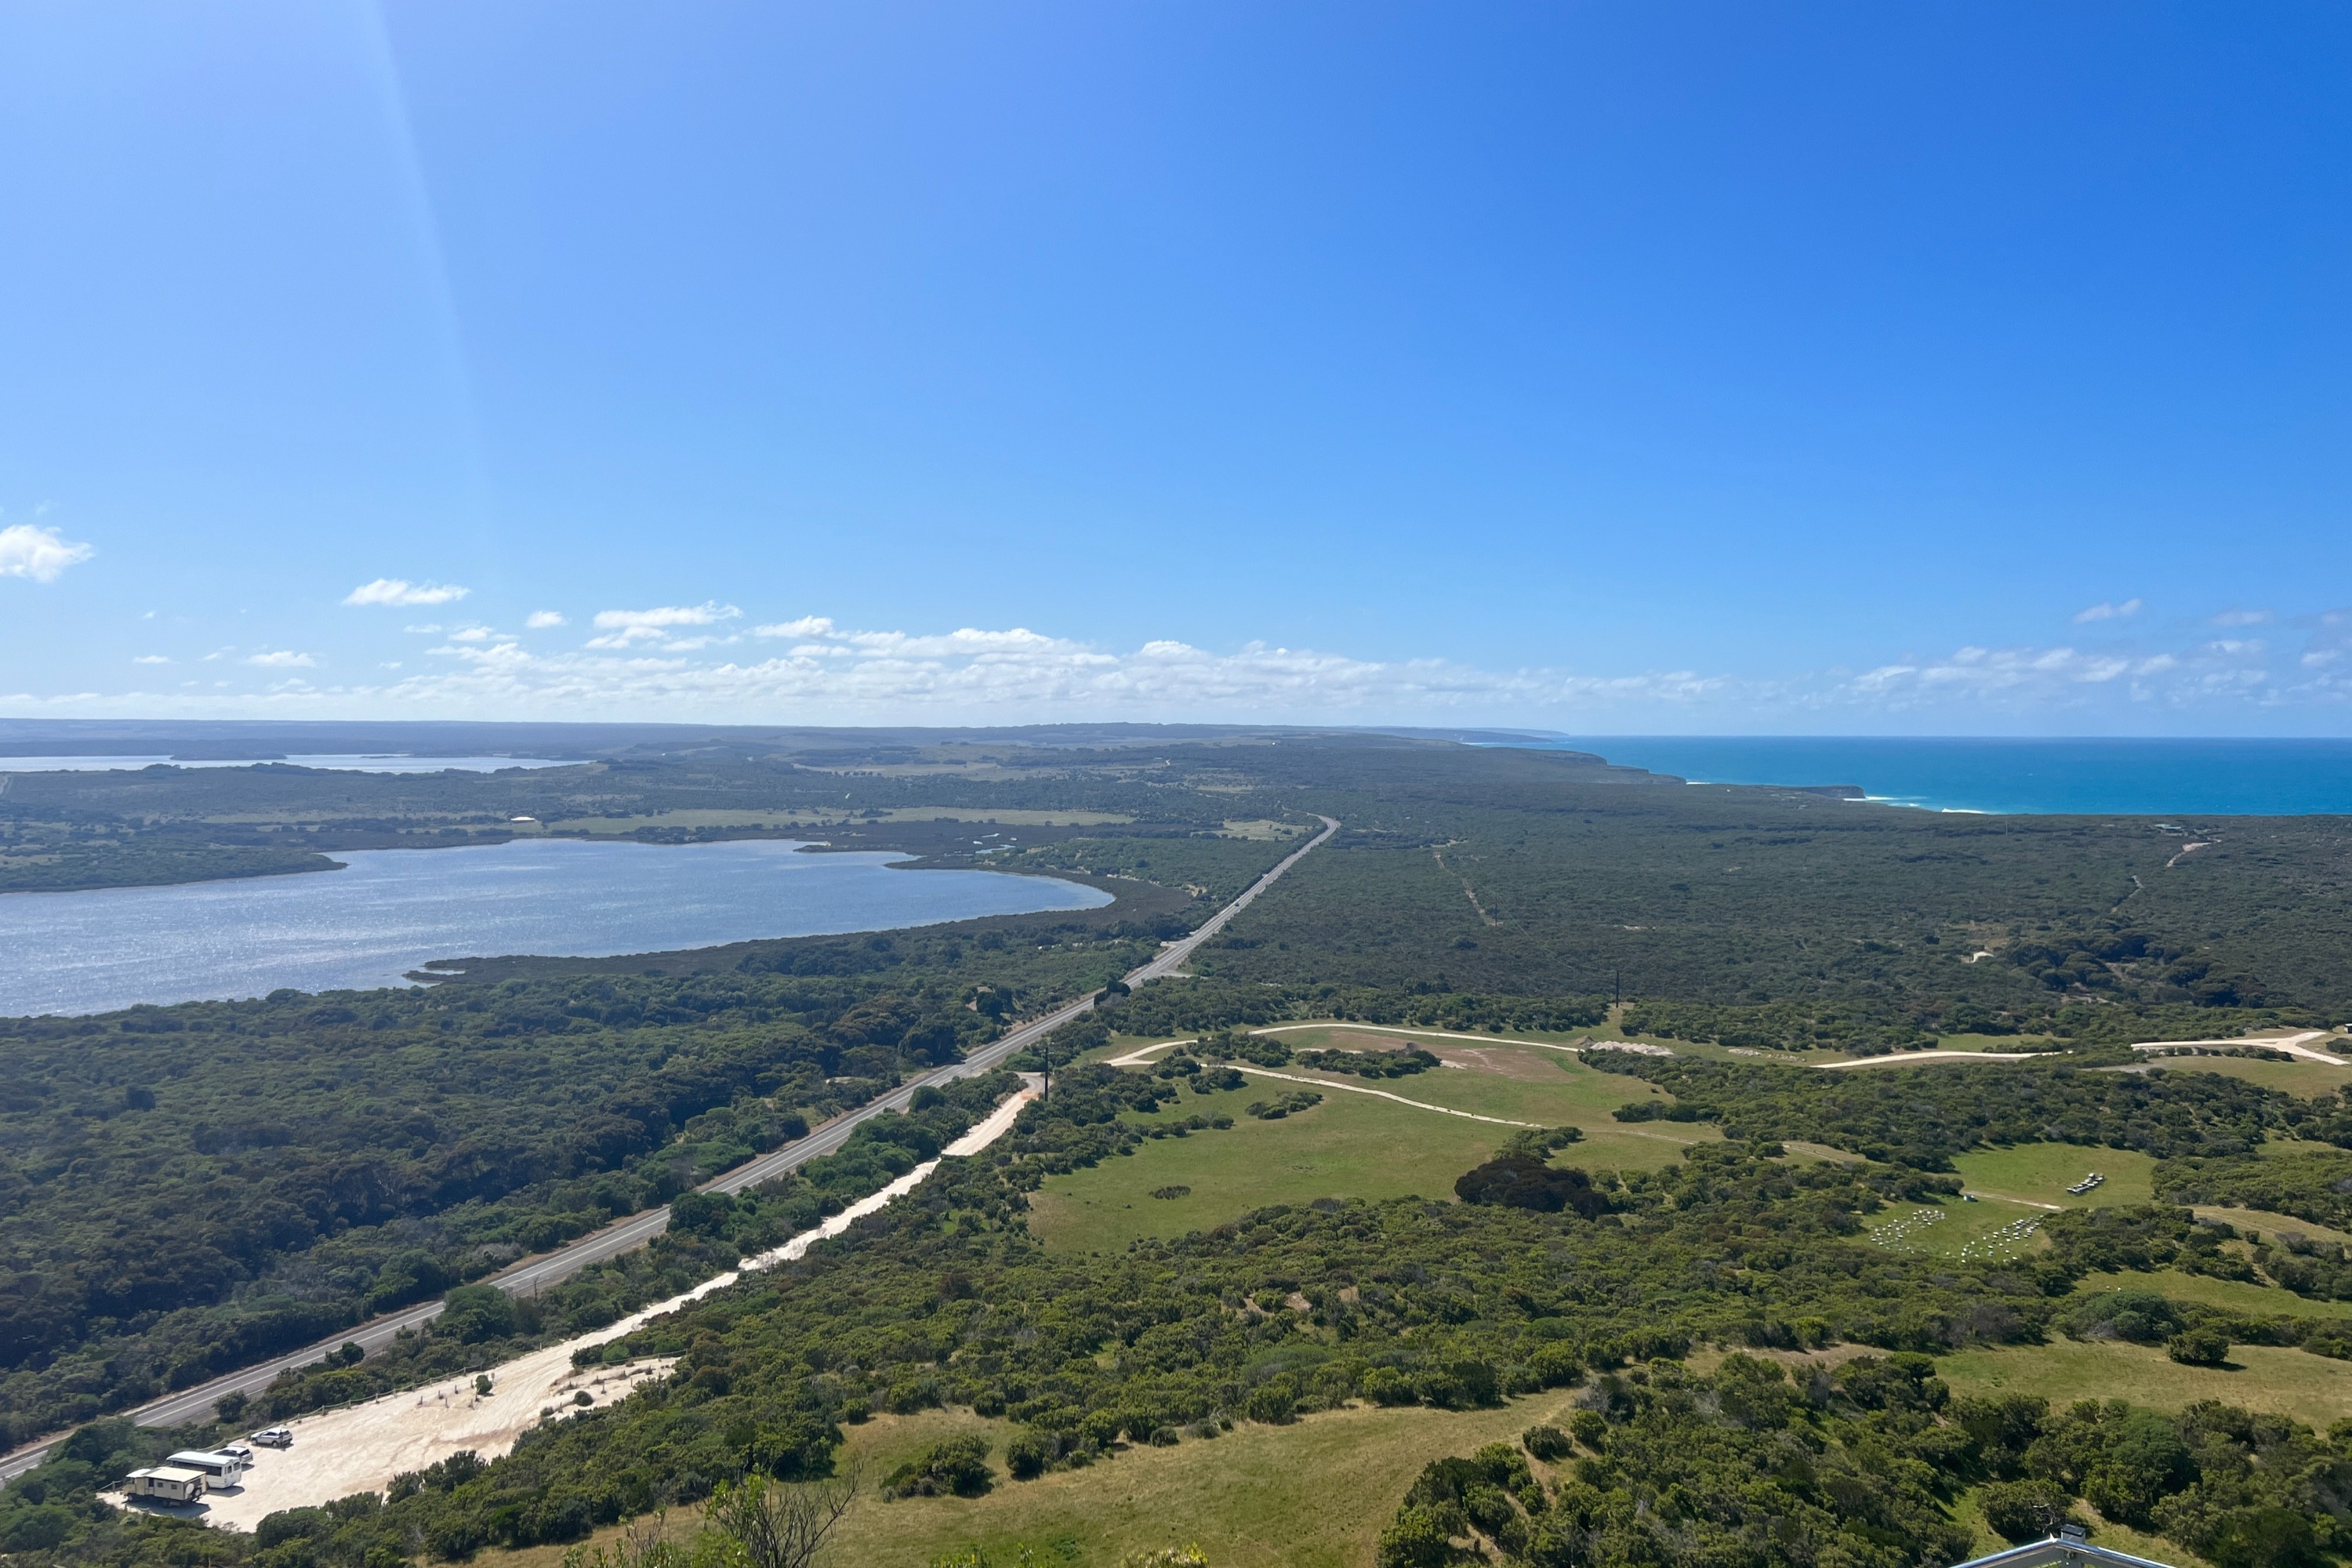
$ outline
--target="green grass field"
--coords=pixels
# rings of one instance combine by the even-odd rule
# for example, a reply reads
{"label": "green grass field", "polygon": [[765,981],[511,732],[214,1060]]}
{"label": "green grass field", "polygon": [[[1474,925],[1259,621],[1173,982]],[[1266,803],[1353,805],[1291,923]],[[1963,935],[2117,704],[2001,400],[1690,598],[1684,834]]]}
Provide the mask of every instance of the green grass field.
{"label": "green grass field", "polygon": [[[1139,1237],[1173,1237],[1213,1227],[1254,1208],[1332,1197],[1384,1198],[1412,1195],[1450,1201],[1455,1178],[1490,1156],[1514,1129],[1406,1105],[1338,1087],[1323,1088],[1323,1104],[1276,1122],[1252,1120],[1243,1108],[1300,1087],[1282,1079],[1255,1076],[1244,1089],[1203,1097],[1189,1093],[1152,1116],[1133,1118],[1140,1126],[1221,1110],[1236,1118],[1234,1129],[1154,1141],[1091,1169],[1049,1179],[1032,1199],[1031,1228],[1050,1248],[1074,1251],[1118,1249]],[[1558,1155],[1559,1163],[1596,1170],[1649,1170],[1671,1163],[1689,1143],[1720,1137],[1710,1126],[1660,1122],[1632,1127],[1611,1119],[1609,1110],[1649,1090],[1637,1081],[1593,1071],[1566,1055],[1501,1043],[1480,1049],[1495,1063],[1375,1081],[1328,1075],[1333,1084],[1367,1085],[1423,1103],[1547,1125],[1578,1125],[1586,1138]],[[1152,1191],[1181,1186],[1192,1191],[1175,1199],[1154,1199]]]}
{"label": "green grass field", "polygon": [[[1954,1166],[1969,1190],[1987,1198],[1998,1197],[2054,1205],[2065,1209],[2137,1204],[2152,1202],[2154,1159],[2135,1152],[2059,1143],[2033,1143],[1976,1151],[1958,1157]],[[2064,1190],[2094,1170],[2104,1174],[2105,1181],[2088,1194],[2074,1196]]]}
{"label": "green grass field", "polygon": [[[2158,1058],[2159,1070],[2181,1072],[2212,1072],[2305,1098],[2337,1093],[2352,1086],[2352,1068],[2333,1067],[2310,1060],[2277,1061],[2228,1057]],[[2325,1041],[2315,1043],[2330,1049]]]}
{"label": "green grass field", "polygon": [[[2036,1143],[1973,1152],[1954,1162],[1967,1190],[1980,1200],[1943,1199],[1930,1204],[1898,1203],[1865,1223],[1881,1246],[1936,1257],[1996,1258],[2018,1255],[2042,1245],[2032,1221],[2054,1210],[2150,1202],[2154,1160],[2137,1152],[2051,1143]],[[2095,1169],[2107,1179],[2087,1194],[2069,1194],[2064,1189]]]}
{"label": "green grass field", "polygon": [[[860,1461],[876,1479],[948,1436],[975,1431],[988,1437],[999,1481],[985,1496],[882,1501],[869,1495],[845,1522],[823,1561],[865,1568],[922,1568],[936,1557],[976,1544],[1008,1564],[1018,1544],[1034,1549],[1041,1568],[1112,1568],[1129,1552],[1197,1542],[1218,1568],[1370,1568],[1378,1534],[1421,1468],[1431,1460],[1510,1437],[1568,1409],[1571,1397],[1558,1394],[1517,1401],[1504,1408],[1476,1411],[1362,1407],[1314,1415],[1285,1427],[1244,1423],[1216,1440],[1189,1439],[1172,1447],[1133,1447],[1095,1466],[1017,1483],[1003,1478],[1003,1445],[1011,1426],[959,1411],[879,1417],[850,1430],[845,1460]],[[556,1568],[564,1549],[546,1547],[478,1558],[503,1568]],[[682,1510],[672,1523],[684,1531],[694,1528],[692,1512]]]}
{"label": "green grass field", "polygon": [[2056,1409],[2080,1400],[2119,1398],[2170,1412],[2204,1398],[2286,1415],[2322,1430],[2352,1414],[2352,1363],[2332,1361],[2295,1348],[2233,1346],[2229,1369],[2189,1367],[2171,1362],[2162,1348],[2114,1342],[2090,1342],[2055,1340],[2043,1345],[1963,1351],[1939,1358],[1938,1373],[1958,1394],[2029,1394],[2047,1398]]}
{"label": "green grass field", "polygon": [[2297,1217],[2266,1211],[2216,1205],[2195,1205],[2193,1212],[2200,1217],[2219,1218],[2243,1230],[2251,1230],[2267,1240],[2281,1231],[2298,1232],[2313,1239],[2342,1245],[2352,1245],[2352,1234],[2315,1224]]}
{"label": "green grass field", "polygon": [[2074,1295],[2095,1294],[2126,1287],[2151,1289],[2177,1300],[2198,1303],[2244,1315],[2289,1314],[2306,1318],[2352,1319],[2352,1302],[2306,1299],[2276,1286],[2220,1279],[2169,1270],[2089,1274],[2077,1285]]}

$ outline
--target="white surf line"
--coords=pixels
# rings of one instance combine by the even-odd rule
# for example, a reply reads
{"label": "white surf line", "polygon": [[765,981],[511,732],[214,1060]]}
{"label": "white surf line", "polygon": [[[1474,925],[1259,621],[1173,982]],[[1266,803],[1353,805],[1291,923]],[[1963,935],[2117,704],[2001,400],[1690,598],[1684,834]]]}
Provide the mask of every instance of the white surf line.
{"label": "white surf line", "polygon": [[[674,1357],[652,1357],[618,1366],[571,1364],[574,1352],[609,1343],[755,1273],[803,1257],[814,1243],[839,1235],[858,1220],[919,1186],[945,1158],[977,1155],[1003,1135],[1038,1089],[1034,1081],[929,1161],[798,1237],[677,1296],[655,1303],[603,1328],[530,1352],[491,1368],[492,1394],[476,1395],[471,1373],[425,1388],[404,1388],[361,1404],[287,1422],[297,1441],[287,1450],[262,1449],[239,1490],[211,1495],[201,1510],[170,1510],[217,1525],[250,1530],[270,1511],[317,1505],[362,1490],[383,1491],[395,1474],[425,1467],[461,1449],[477,1450],[485,1459],[501,1457],[552,1407],[562,1419],[583,1408],[571,1396],[585,1388],[598,1408],[667,1371]],[[619,1384],[598,1398],[593,1389]]]}
{"label": "white surf line", "polygon": [[2328,1037],[2331,1031],[2310,1030],[2281,1037],[2243,1037],[2231,1039],[2210,1039],[2135,1043],[2131,1048],[2142,1051],[2151,1051],[2180,1047],[2214,1048],[2255,1047],[2282,1051],[2291,1055],[2333,1066],[2352,1065],[2342,1058],[2311,1048],[2305,1042]]}

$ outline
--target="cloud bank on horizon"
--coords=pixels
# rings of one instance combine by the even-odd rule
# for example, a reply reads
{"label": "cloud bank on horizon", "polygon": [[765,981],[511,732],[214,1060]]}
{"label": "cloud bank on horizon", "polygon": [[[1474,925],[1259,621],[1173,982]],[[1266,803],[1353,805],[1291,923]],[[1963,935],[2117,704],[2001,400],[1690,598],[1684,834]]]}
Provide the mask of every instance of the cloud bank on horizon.
{"label": "cloud bank on horizon", "polygon": [[[1224,653],[1163,637],[1120,648],[1017,626],[927,632],[848,628],[819,615],[741,626],[743,609],[711,599],[700,604],[596,610],[583,637],[562,611],[531,610],[514,631],[486,623],[405,625],[403,635],[439,639],[409,658],[337,658],[286,647],[222,648],[204,657],[269,672],[257,685],[200,676],[170,686],[0,695],[9,711],[61,716],[584,719],[779,722],[1029,721],[1108,719],[1485,723],[1582,727],[1969,730],[2074,720],[2081,729],[2172,729],[2185,717],[2224,728],[2284,716],[2329,721],[2352,705],[2352,608],[2290,617],[2242,607],[2156,625],[2091,646],[1962,647],[1939,655],[1768,678],[1658,665],[1603,673],[1537,666],[1499,670],[1442,657],[1383,660],[1255,641]],[[380,577],[341,601],[358,606],[454,603],[468,590]],[[2075,615],[2077,626],[2138,617],[2143,603],[2136,598]],[[2286,637],[2245,636],[2249,626],[2279,626]],[[170,657],[142,653],[134,665],[172,666]]]}

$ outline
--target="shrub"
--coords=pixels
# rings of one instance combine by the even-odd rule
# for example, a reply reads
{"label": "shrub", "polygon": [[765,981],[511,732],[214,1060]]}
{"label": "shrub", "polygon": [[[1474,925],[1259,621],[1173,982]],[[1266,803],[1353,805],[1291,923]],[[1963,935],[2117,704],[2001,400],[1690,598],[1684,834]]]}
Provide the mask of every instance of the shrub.
{"label": "shrub", "polygon": [[1466,1521],[1456,1508],[1409,1506],[1402,1510],[1380,1537],[1376,1552],[1377,1568],[1445,1568],[1458,1559],[1451,1540],[1456,1532],[1466,1533]]}
{"label": "shrub", "polygon": [[2171,1336],[2166,1342],[2168,1356],[2176,1363],[2190,1366],[2217,1367],[2226,1364],[2230,1343],[2228,1337],[2219,1330],[2211,1328],[2189,1329]]}
{"label": "shrub", "polygon": [[435,1333],[451,1336],[469,1344],[512,1334],[516,1322],[513,1299],[492,1285],[477,1284],[456,1287],[446,1294],[444,1313],[434,1326]]}
{"label": "shrub", "polygon": [[1007,1442],[1004,1458],[1008,1473],[1016,1479],[1034,1479],[1049,1467],[1054,1458],[1054,1448],[1049,1440],[1037,1432],[1024,1431],[1015,1435]]}
{"label": "shrub", "polygon": [[1567,1458],[1572,1451],[1573,1446],[1569,1435],[1556,1426],[1543,1424],[1529,1427],[1523,1436],[1522,1441],[1528,1453],[1538,1459],[1551,1462]]}
{"label": "shrub", "polygon": [[976,1498],[990,1489],[994,1478],[986,1462],[989,1447],[987,1440],[975,1433],[946,1438],[918,1458],[898,1467],[886,1481],[881,1493],[886,1500],[948,1495]]}
{"label": "shrub", "polygon": [[2082,1302],[2068,1312],[2063,1321],[2068,1333],[2084,1340],[2121,1339],[2136,1343],[2157,1344],[2186,1327],[2176,1305],[2158,1292],[2141,1289],[2125,1289],[2105,1292]]}
{"label": "shrub", "polygon": [[1978,1490],[1979,1507],[1988,1526],[2006,1540],[2018,1544],[2054,1536],[2061,1525],[2067,1521],[2071,1499],[2057,1486],[2044,1479],[2012,1482],[1991,1482]]}
{"label": "shrub", "polygon": [[2320,1561],[2315,1531],[2305,1515],[2285,1508],[2265,1507],[2234,1510],[2225,1520],[2207,1552],[2218,1568],[2305,1568]]}
{"label": "shrub", "polygon": [[1244,1410],[1250,1419],[1265,1424],[1286,1425],[1296,1421],[1297,1399],[1296,1382],[1286,1374],[1270,1379],[1250,1393]]}
{"label": "shrub", "polygon": [[1527,1366],[1544,1388],[1570,1386],[1578,1383],[1583,1373],[1583,1365],[1576,1352],[1565,1344],[1554,1343],[1541,1346],[1528,1358]]}
{"label": "shrub", "polygon": [[1496,1205],[1556,1214],[1567,1208],[1589,1219],[1611,1211],[1609,1197],[1592,1186],[1588,1173],[1579,1169],[1552,1167],[1538,1156],[1508,1152],[1471,1170],[1456,1180],[1455,1194],[1466,1203]]}
{"label": "shrub", "polygon": [[1415,1380],[1419,1394],[1426,1403],[1443,1408],[1463,1408],[1491,1405],[1500,1402],[1500,1384],[1494,1365],[1480,1360],[1465,1359],[1449,1362],[1443,1368],[1425,1371]]}

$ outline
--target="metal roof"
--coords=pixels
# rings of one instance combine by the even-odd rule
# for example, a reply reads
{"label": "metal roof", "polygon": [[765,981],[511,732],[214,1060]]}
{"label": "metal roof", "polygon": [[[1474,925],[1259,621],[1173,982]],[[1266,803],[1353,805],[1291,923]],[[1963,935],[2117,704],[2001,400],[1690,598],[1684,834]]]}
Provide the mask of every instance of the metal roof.
{"label": "metal roof", "polygon": [[2043,1568],[2049,1564],[2062,1568],[2176,1568],[2169,1564],[2090,1544],[2080,1532],[2070,1528],[2057,1536],[1982,1557],[1955,1566],[1958,1568]]}

